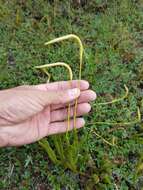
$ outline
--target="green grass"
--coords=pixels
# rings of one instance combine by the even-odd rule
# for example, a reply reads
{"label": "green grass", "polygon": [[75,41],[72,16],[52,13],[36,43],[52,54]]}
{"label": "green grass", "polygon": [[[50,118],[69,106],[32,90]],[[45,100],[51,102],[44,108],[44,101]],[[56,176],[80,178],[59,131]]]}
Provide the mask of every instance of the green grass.
{"label": "green grass", "polygon": [[[84,7],[78,8],[73,8],[67,1],[58,2],[54,9],[53,5],[44,0],[36,1],[29,0],[25,1],[6,1],[0,0],[0,89],[8,88],[24,84],[36,84],[46,82],[46,76],[34,69],[34,66],[59,61],[63,61],[69,63],[74,72],[74,78],[78,78],[78,54],[75,54],[76,44],[72,44],[68,42],[48,48],[43,45],[45,42],[54,38],[71,33],[77,34],[83,41],[85,48],[85,54],[82,78],[89,81],[92,89],[96,90],[98,97],[97,102],[109,101],[116,97],[120,97],[124,92],[124,83],[128,86],[130,92],[128,98],[120,103],[112,105],[100,106],[95,106],[92,111],[86,118],[87,124],[96,121],[126,121],[135,120],[137,107],[139,106],[142,114],[143,112],[143,41],[142,37],[143,33],[143,4],[142,0],[134,1],[127,0],[117,1],[109,1],[93,0]],[[53,189],[57,190],[62,189],[68,189],[73,190],[84,189],[111,190],[115,189],[115,184],[122,190],[140,190],[143,186],[143,182],[140,171],[138,176],[134,175],[138,164],[142,163],[143,123],[126,127],[125,130],[114,130],[119,126],[97,125],[87,126],[80,132],[80,136],[89,134],[86,146],[90,153],[90,158],[86,166],[81,159],[80,170],[86,172],[87,176],[82,176],[74,173],[59,166],[52,164],[47,155],[37,143],[18,148],[4,148],[0,150],[0,189],[20,190]],[[106,140],[112,141],[112,137],[115,137],[118,147],[112,147],[106,144],[99,138],[89,132],[90,128],[97,129],[99,134],[103,136]],[[49,69],[53,74],[52,81],[61,80],[67,80],[67,76],[63,76],[65,69],[59,68]],[[12,56],[15,64],[11,65],[11,58]]]}

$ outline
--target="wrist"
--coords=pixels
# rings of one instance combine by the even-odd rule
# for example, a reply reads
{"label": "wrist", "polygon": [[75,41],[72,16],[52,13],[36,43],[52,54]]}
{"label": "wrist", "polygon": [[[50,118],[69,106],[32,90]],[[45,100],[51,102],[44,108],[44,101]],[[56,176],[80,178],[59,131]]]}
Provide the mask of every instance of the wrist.
{"label": "wrist", "polygon": [[0,148],[5,147],[8,145],[8,135],[2,132],[0,128]]}
{"label": "wrist", "polygon": [[0,92],[0,127],[9,125],[10,123],[7,118],[6,116],[5,105],[7,105],[6,91],[8,90],[3,90],[1,91]]}

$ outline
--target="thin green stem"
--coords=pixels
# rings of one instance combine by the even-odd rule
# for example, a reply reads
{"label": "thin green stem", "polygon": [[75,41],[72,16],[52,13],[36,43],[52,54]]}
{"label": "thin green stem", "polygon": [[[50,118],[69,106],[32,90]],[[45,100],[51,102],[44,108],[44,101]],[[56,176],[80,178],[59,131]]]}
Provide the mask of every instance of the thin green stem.
{"label": "thin green stem", "polygon": [[116,103],[121,101],[125,99],[126,98],[127,98],[129,92],[128,87],[124,84],[125,91],[125,95],[122,96],[122,97],[114,99],[113,100],[108,102],[98,103],[94,104],[94,106],[97,105],[106,105]]}
{"label": "thin green stem", "polygon": [[112,146],[118,146],[116,145],[115,144],[113,139],[113,143],[111,143],[104,138],[95,131],[92,131],[93,133],[94,134],[98,137],[102,139],[103,141],[104,142],[109,145]]}

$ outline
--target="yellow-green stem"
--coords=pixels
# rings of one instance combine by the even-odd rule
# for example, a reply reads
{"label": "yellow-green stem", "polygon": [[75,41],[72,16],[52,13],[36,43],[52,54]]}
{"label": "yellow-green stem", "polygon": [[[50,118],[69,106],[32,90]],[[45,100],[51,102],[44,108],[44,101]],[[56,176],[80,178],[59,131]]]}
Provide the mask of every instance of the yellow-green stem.
{"label": "yellow-green stem", "polygon": [[[79,56],[80,60],[79,69],[79,80],[81,80],[82,69],[83,57],[83,53],[84,49],[81,41],[79,37],[73,34],[68,34],[70,35],[66,35],[62,37],[60,37],[45,43],[45,45],[49,45],[55,43],[60,42],[64,40],[70,39],[74,39],[79,45]],[[74,113],[74,119],[73,117],[74,123],[74,129],[76,129],[76,123],[77,107],[78,101],[77,98],[75,102]],[[79,83],[79,87],[80,89],[80,85]]]}
{"label": "yellow-green stem", "polygon": [[106,105],[116,103],[121,101],[125,99],[126,98],[127,98],[129,92],[128,87],[124,84],[125,91],[125,95],[124,95],[120,98],[112,99],[114,100],[107,102],[99,103],[93,104],[96,105]]}
{"label": "yellow-green stem", "polygon": [[111,143],[104,138],[95,131],[92,131],[95,135],[103,140],[103,142],[104,142],[109,145],[112,146],[118,146],[116,145],[115,145],[114,141]]}

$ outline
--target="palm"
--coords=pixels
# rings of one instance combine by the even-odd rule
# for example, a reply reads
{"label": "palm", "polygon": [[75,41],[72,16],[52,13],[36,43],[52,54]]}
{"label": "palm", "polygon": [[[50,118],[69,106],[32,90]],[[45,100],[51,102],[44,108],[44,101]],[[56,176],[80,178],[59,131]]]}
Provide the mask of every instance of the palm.
{"label": "palm", "polygon": [[[45,136],[45,134],[49,134],[49,130],[50,120],[50,107],[49,105],[46,109],[37,114],[30,118],[25,121],[22,122],[14,127],[15,133],[13,130],[13,134],[17,134],[16,135],[13,139],[13,143],[22,144],[27,144],[36,140],[38,140]],[[21,128],[20,129],[20,130],[17,129]]]}

